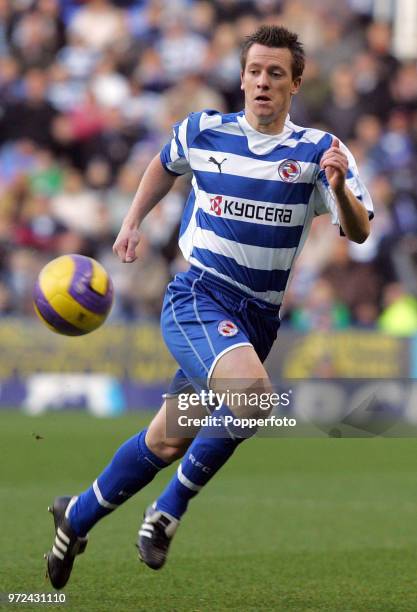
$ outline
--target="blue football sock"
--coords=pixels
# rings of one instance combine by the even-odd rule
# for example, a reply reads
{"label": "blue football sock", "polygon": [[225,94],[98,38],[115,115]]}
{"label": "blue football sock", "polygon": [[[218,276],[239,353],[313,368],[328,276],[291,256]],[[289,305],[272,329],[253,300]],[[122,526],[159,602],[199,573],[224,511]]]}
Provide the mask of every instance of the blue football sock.
{"label": "blue football sock", "polygon": [[[224,437],[219,437],[220,433],[218,426],[214,430],[209,426],[203,428],[190,446],[176,472],[162,494],[157,500],[156,505],[157,509],[165,512],[178,519],[184,514],[190,501],[227,461],[244,438],[234,438],[225,430],[220,434]],[[217,437],[208,437],[213,434]]]}
{"label": "blue football sock", "polygon": [[69,520],[72,527],[78,536],[83,536],[103,517],[111,512],[153,480],[157,472],[168,465],[149,450],[145,442],[146,428],[124,443],[117,451],[110,463],[95,481],[91,487],[81,494],[69,512]]}

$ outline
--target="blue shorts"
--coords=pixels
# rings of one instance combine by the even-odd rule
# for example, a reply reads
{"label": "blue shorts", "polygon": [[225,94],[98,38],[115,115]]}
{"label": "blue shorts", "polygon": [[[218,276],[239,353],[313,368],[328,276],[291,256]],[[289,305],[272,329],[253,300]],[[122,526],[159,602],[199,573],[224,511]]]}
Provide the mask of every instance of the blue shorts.
{"label": "blue shorts", "polygon": [[276,338],[280,324],[279,307],[273,306],[240,291],[221,279],[195,266],[191,266],[188,271],[177,275],[167,288],[161,316],[161,331],[167,346],[180,367],[169,388],[168,394],[177,394],[191,385],[196,389],[208,388],[210,378],[216,364],[221,356],[238,346],[250,345],[254,348],[261,362],[265,360]]}

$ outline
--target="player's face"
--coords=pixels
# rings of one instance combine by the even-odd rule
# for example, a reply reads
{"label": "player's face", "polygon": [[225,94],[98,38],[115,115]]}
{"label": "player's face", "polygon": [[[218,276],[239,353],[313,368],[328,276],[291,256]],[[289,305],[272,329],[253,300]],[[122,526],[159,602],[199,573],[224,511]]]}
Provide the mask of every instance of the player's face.
{"label": "player's face", "polygon": [[284,121],[289,109],[291,101],[291,96],[297,94],[302,78],[292,79],[292,56],[290,50],[286,48],[271,48],[255,43],[248,51],[245,69],[241,74],[241,88],[245,93],[245,116],[254,128],[260,127],[262,132],[277,133],[282,130]]}

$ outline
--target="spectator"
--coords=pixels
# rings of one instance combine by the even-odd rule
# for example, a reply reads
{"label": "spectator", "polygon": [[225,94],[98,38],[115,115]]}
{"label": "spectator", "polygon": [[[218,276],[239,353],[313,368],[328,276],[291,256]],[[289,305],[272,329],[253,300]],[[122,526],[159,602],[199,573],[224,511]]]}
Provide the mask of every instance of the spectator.
{"label": "spectator", "polygon": [[128,80],[116,70],[115,64],[110,55],[106,55],[99,63],[96,67],[91,84],[91,90],[100,107],[121,108],[127,100],[130,92]]}
{"label": "spectator", "polygon": [[355,125],[361,113],[359,98],[358,94],[355,88],[354,77],[354,73],[351,67],[347,63],[336,67],[331,73],[330,82],[331,92],[328,99],[325,104],[326,112],[326,121],[332,131],[337,133],[342,140],[346,140],[352,137]]}
{"label": "spectator", "polygon": [[399,68],[392,82],[391,88],[394,101],[399,107],[413,112],[417,107],[417,72],[415,64],[407,63]]}
{"label": "spectator", "polygon": [[123,165],[118,173],[115,184],[111,188],[107,190],[104,196],[104,203],[106,208],[111,236],[115,239],[120,229],[121,224],[129,208],[136,190],[141,174],[135,166],[131,165]]}
{"label": "spectator", "polygon": [[4,282],[0,281],[0,318],[13,314],[14,310],[12,299],[12,295],[10,290]]}
{"label": "spectator", "polygon": [[400,283],[391,283],[385,289],[383,299],[384,308],[378,320],[378,326],[380,330],[386,333],[398,336],[409,336],[417,333],[417,299],[406,292]]}
{"label": "spectator", "polygon": [[349,311],[347,306],[337,300],[331,284],[324,279],[320,279],[314,285],[304,305],[294,309],[291,316],[291,321],[295,329],[306,332],[309,331],[326,331],[342,329],[349,325]]}
{"label": "spectator", "polygon": [[163,257],[156,251],[152,250],[146,236],[143,235],[140,245],[140,263],[127,267],[113,257],[108,248],[101,254],[100,259],[108,270],[113,280],[116,296],[113,316],[129,320],[134,319],[138,316],[153,318],[159,317],[164,289],[169,279],[167,266]]}
{"label": "spectator", "polygon": [[82,82],[72,79],[68,71],[64,65],[57,62],[50,66],[48,75],[49,77],[49,84],[47,98],[54,108],[61,113],[68,113],[80,106],[85,94],[85,86]]}
{"label": "spectator", "polygon": [[139,78],[132,76],[129,83],[130,90],[128,98],[121,109],[122,115],[127,125],[137,129],[138,126],[146,128],[146,127],[155,132],[158,132],[161,126],[161,117],[163,114],[163,102],[162,95],[144,88]]}
{"label": "spectator", "polygon": [[392,36],[390,24],[386,22],[375,21],[370,23],[366,31],[367,50],[375,57],[378,63],[381,78],[387,82],[390,80],[395,73],[399,65],[399,61],[391,54],[392,42],[391,44]]}
{"label": "spectator", "polygon": [[33,171],[29,177],[31,192],[35,195],[40,195],[48,197],[55,195],[61,190],[63,183],[63,168],[58,164],[50,151],[40,149],[36,155],[36,163]]}
{"label": "spectator", "polygon": [[350,323],[365,328],[391,326],[391,318],[405,311],[410,321],[416,284],[417,182],[417,75],[415,61],[400,61],[392,55],[391,24],[373,21],[371,7],[352,0],[309,2],[305,0],[141,0],[94,0],[86,1],[30,0],[11,2],[0,0],[0,249],[0,314],[30,314],[30,285],[40,265],[60,253],[78,252],[104,258],[115,277],[120,297],[114,317],[158,316],[160,291],[169,275],[183,268],[184,261],[177,248],[176,236],[187,189],[187,179],[177,182],[177,187],[146,220],[142,277],[134,284],[140,269],[135,266],[124,280],[116,267],[109,249],[146,164],[168,138],[173,122],[189,112],[209,107],[227,112],[241,109],[242,99],[237,72],[240,42],[262,21],[285,24],[297,30],[310,52],[301,92],[293,101],[290,118],[296,123],[308,122],[339,134],[353,152],[376,205],[371,237],[362,245],[348,244],[324,218],[316,219],[287,296],[285,322],[304,330],[316,325],[332,330]]}
{"label": "spectator", "polygon": [[376,116],[382,120],[386,120],[394,103],[386,78],[381,72],[378,63],[377,58],[368,52],[359,52],[354,59],[354,73],[355,71],[354,84],[360,99],[360,105],[362,113],[370,113]]}
{"label": "spectator", "polygon": [[170,19],[164,26],[163,35],[157,46],[157,49],[161,59],[161,63],[168,82],[173,84],[180,78],[192,73],[200,72],[204,66],[208,50],[208,46],[206,41],[201,35],[190,32],[185,26],[184,21],[184,17],[177,16]]}
{"label": "spectator", "polygon": [[8,0],[0,0],[0,57],[8,54],[10,50],[8,31],[12,18],[12,12],[10,4]]}
{"label": "spectator", "polygon": [[47,85],[47,75],[39,69],[31,69],[27,73],[23,80],[23,84],[24,98],[17,102],[10,102],[6,105],[2,121],[3,125],[1,130],[3,141],[10,141],[24,139],[28,139],[40,146],[52,149],[53,145],[52,131],[51,130],[53,120],[57,113],[55,109],[46,99]]}
{"label": "spectator", "polygon": [[86,41],[78,34],[75,32],[68,35],[68,44],[61,49],[57,56],[58,62],[63,65],[72,79],[84,82],[88,81],[94,71],[97,64],[102,54],[97,50],[88,46]]}
{"label": "spectator", "polygon": [[189,23],[190,28],[194,33],[198,34],[208,40],[211,39],[213,32],[215,29],[215,23],[216,13],[214,5],[207,0],[199,0],[194,2],[190,8]]}
{"label": "spectator", "polygon": [[51,15],[38,9],[34,9],[27,12],[23,12],[13,25],[11,31],[11,45],[15,56],[25,70],[32,67],[41,68],[46,68],[51,62],[59,46],[60,42],[59,24]]}
{"label": "spectator", "polygon": [[51,199],[51,211],[55,219],[68,229],[78,233],[88,238],[98,238],[106,234],[107,226],[107,216],[99,195],[87,188],[80,173],[73,169],[67,171],[64,182],[63,190]]}
{"label": "spectator", "polygon": [[93,49],[99,51],[103,51],[110,48],[126,38],[127,34],[126,25],[120,10],[115,8],[108,0],[90,0],[88,3],[77,11],[70,22],[69,27],[69,31],[75,34],[87,45]]}
{"label": "spectator", "polygon": [[22,93],[21,89],[20,69],[18,61],[11,56],[5,54],[3,57],[0,53],[0,103],[1,107],[15,103]]}
{"label": "spectator", "polygon": [[55,252],[56,236],[66,229],[55,219],[51,213],[51,209],[50,200],[44,196],[39,194],[37,195],[29,196],[24,202],[14,226],[13,233],[13,240],[15,244],[21,247],[26,247],[36,251]]}
{"label": "spectator", "polygon": [[193,112],[193,108],[214,108],[224,112],[225,110],[225,102],[221,95],[214,89],[206,85],[202,74],[187,74],[178,84],[167,91],[163,98],[163,104],[167,107],[165,111],[171,123],[178,121],[185,111],[186,114]]}
{"label": "spectator", "polygon": [[212,43],[209,48],[205,65],[204,70],[208,73],[210,82],[215,89],[222,93],[231,109],[237,110],[240,104],[239,85],[239,80],[237,76],[240,70],[240,62],[237,41],[237,34],[232,25],[228,23],[223,23],[218,26],[214,33]]}

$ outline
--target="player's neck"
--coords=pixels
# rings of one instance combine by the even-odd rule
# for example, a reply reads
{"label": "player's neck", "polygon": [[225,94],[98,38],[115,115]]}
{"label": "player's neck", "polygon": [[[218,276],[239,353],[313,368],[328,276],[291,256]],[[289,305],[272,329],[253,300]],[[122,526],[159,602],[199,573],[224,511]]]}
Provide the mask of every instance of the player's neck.
{"label": "player's neck", "polygon": [[257,118],[250,110],[246,108],[245,111],[245,117],[250,126],[255,130],[263,134],[268,135],[277,135],[281,134],[284,128],[287,113],[285,113],[268,123]]}

